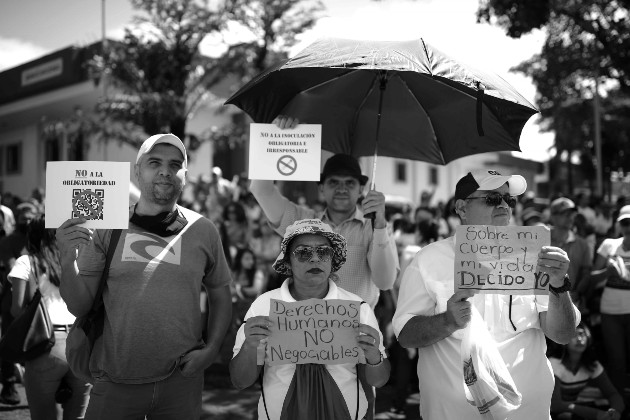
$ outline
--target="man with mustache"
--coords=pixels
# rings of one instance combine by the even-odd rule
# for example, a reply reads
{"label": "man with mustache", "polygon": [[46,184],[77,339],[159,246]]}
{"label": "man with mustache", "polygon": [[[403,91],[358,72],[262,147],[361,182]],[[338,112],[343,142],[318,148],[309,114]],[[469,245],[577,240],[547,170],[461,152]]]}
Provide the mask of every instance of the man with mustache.
{"label": "man with mustache", "polygon": [[[199,420],[205,369],[213,363],[231,320],[232,305],[230,288],[231,276],[217,229],[213,223],[199,214],[176,204],[186,182],[187,158],[185,147],[179,138],[171,134],[158,134],[148,138],[139,149],[134,170],[141,193],[138,203],[130,209],[129,229],[123,231],[118,242],[110,244],[112,230],[91,230],[80,226],[86,219],[69,219],[57,230],[62,266],[61,293],[70,311],[77,317],[86,314],[91,308],[104,266],[106,253],[110,246],[116,246],[103,296],[105,315],[103,335],[96,342],[90,361],[90,370],[95,380],[85,418],[89,420],[102,419],[143,418],[166,420]],[[199,301],[202,286],[206,289],[209,300],[208,335],[206,342],[202,339],[202,319]]]}
{"label": "man with mustache", "polygon": [[[399,269],[397,251],[392,232],[388,228],[385,216],[385,199],[383,193],[371,189],[363,199],[361,207],[357,205],[368,177],[362,174],[358,161],[353,156],[338,154],[328,159],[325,164],[318,185],[327,207],[320,215],[310,209],[306,209],[288,200],[270,180],[251,180],[250,189],[274,229],[283,237],[287,227],[298,220],[318,218],[331,226],[333,231],[345,237],[348,243],[347,263],[337,273],[339,278],[338,285],[362,298],[374,309],[379,297],[379,290],[391,290]],[[274,122],[279,128],[292,129],[298,125],[298,119],[279,115]],[[371,221],[364,216],[372,212],[375,218]]]}
{"label": "man with mustache", "polygon": [[[424,420],[455,420],[480,418],[479,411],[485,407],[476,407],[468,403],[464,389],[464,377],[460,352],[464,330],[471,321],[473,307],[479,311],[523,399],[519,408],[508,413],[509,420],[549,419],[554,376],[545,354],[546,344],[545,336],[558,343],[566,344],[574,335],[581,316],[568,295],[572,284],[566,275],[569,265],[569,259],[565,251],[555,246],[543,246],[538,255],[537,271],[549,274],[549,290],[547,295],[473,294],[473,290],[454,290],[455,236],[424,246],[416,255],[403,274],[396,310],[392,323],[400,345],[405,348],[418,348],[417,370],[420,388],[420,414]],[[463,225],[508,226],[517,197],[526,191],[527,181],[520,175],[505,176],[494,170],[477,170],[469,173],[458,181],[455,192],[456,210]],[[495,401],[491,400],[486,404],[495,419],[506,419],[505,413],[492,411]]]}

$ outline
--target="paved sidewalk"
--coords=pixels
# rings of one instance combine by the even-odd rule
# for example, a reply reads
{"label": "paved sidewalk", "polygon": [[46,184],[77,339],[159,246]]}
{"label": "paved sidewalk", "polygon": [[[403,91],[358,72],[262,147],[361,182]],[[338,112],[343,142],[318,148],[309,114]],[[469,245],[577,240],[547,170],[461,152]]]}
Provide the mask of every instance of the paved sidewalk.
{"label": "paved sidewalk", "polygon": [[[260,387],[256,385],[242,391],[238,391],[232,387],[228,373],[223,369],[213,368],[207,371],[202,404],[202,414],[200,420],[254,420],[256,416],[257,405],[260,394]],[[17,406],[9,406],[0,404],[0,420],[30,420],[28,408],[23,386],[19,383],[17,387],[23,402]],[[388,411],[394,392],[393,387],[387,385],[377,390],[376,413]],[[420,420],[418,406],[412,403],[405,406],[406,420]]]}

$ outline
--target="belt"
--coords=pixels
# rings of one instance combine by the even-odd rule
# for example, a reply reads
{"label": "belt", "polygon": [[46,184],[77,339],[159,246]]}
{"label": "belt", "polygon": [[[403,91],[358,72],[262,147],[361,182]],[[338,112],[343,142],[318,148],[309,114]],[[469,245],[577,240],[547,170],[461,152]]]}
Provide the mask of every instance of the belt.
{"label": "belt", "polygon": [[69,332],[72,326],[72,325],[67,324],[63,324],[59,325],[60,324],[54,324],[53,326],[53,330],[56,331],[62,331]]}

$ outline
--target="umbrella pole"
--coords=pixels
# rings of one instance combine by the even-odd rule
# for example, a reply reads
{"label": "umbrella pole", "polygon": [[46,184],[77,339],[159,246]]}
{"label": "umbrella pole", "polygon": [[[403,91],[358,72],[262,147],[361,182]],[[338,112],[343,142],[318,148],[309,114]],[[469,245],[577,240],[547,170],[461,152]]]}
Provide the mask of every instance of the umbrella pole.
{"label": "umbrella pole", "polygon": [[[378,145],[381,117],[383,99],[384,93],[387,83],[387,71],[382,71],[379,75],[380,86],[378,87],[380,88],[378,109],[376,127],[375,148],[374,152],[373,161],[370,190],[374,190],[375,188],[376,167],[378,152]],[[372,230],[374,230],[375,218],[375,214],[376,213],[372,212],[364,216],[371,220]]]}
{"label": "umbrella pole", "polygon": [[375,189],[375,185],[376,167],[378,152],[378,144],[380,128],[382,108],[383,98],[387,83],[387,71],[380,73],[379,77],[380,81],[379,92],[379,100],[377,117],[376,128],[375,147],[373,160],[373,164],[370,189],[373,190]]}

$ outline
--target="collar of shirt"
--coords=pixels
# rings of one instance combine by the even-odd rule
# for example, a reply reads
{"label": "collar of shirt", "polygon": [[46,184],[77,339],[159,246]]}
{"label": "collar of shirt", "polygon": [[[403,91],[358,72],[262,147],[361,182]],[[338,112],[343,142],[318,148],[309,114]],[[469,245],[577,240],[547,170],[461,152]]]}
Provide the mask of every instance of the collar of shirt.
{"label": "collar of shirt", "polygon": [[[288,278],[282,283],[280,290],[281,296],[281,300],[288,302],[296,302],[296,300],[291,294],[289,290],[289,285],[293,278]],[[327,295],[323,299],[327,300],[328,299],[338,299],[338,289],[336,284],[333,280],[328,280],[329,289]]]}
{"label": "collar of shirt", "polygon": [[[340,223],[339,225],[352,220],[355,220],[361,223],[367,222],[361,209],[357,206],[355,207],[355,211],[352,216],[345,220]],[[326,208],[320,215],[320,219],[326,223],[332,226],[336,226],[329,216]]]}

